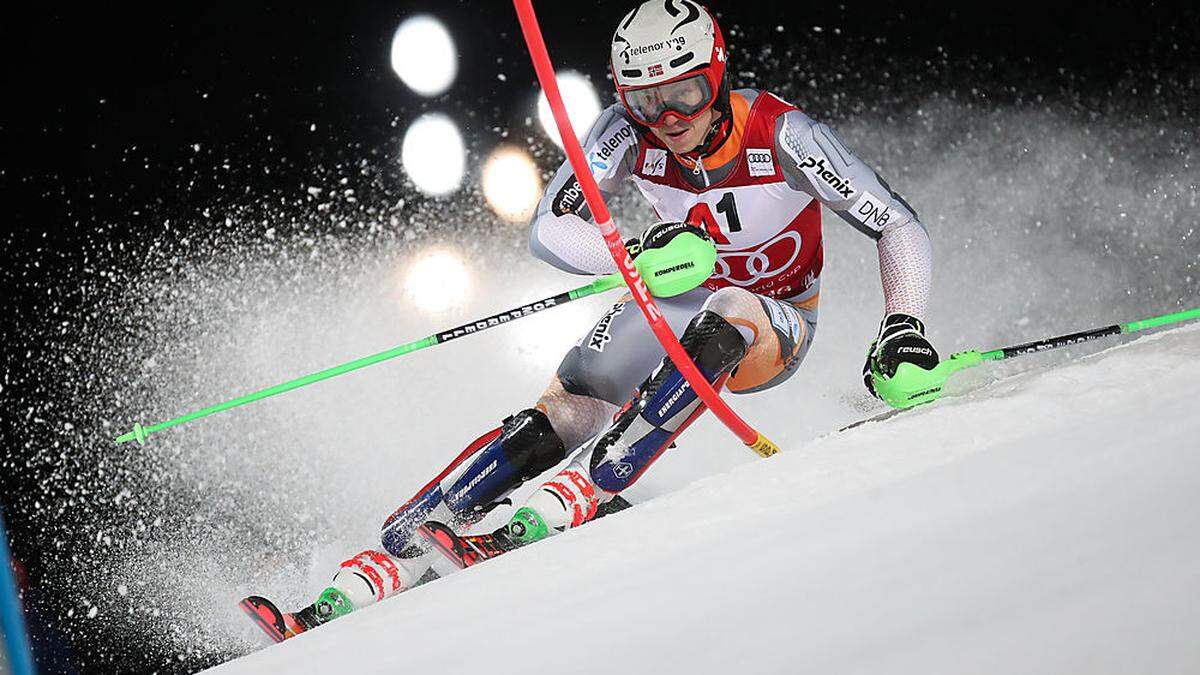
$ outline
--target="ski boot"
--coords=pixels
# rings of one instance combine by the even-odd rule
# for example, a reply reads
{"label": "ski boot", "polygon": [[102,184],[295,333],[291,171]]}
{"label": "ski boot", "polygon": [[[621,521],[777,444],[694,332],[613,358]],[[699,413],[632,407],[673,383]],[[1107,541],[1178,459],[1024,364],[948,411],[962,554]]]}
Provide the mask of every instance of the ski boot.
{"label": "ski boot", "polygon": [[353,608],[348,598],[338,589],[331,587],[324,590],[314,603],[296,612],[283,612],[271,601],[260,596],[250,596],[240,601],[239,606],[274,642],[281,642],[351,612]]}
{"label": "ski boot", "polygon": [[[423,539],[445,556],[461,570],[515,549],[542,540],[555,533],[534,509],[526,506],[517,510],[507,524],[490,533],[471,535],[457,535],[451,527],[436,521],[428,521],[417,529]],[[616,496],[600,506],[594,518],[599,518],[628,508],[631,504],[621,496]]]}
{"label": "ski boot", "polygon": [[428,521],[419,527],[419,533],[428,543],[443,554],[461,570],[546,537],[551,534],[539,515],[529,507],[522,507],[514,515],[508,524],[490,533],[471,535],[457,535],[451,527],[436,521]]}

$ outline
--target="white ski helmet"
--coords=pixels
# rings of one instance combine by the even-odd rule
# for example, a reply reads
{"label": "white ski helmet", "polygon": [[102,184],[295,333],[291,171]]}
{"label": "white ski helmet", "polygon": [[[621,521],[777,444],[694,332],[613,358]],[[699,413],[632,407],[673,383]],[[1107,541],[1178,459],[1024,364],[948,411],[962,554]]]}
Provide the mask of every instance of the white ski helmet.
{"label": "white ski helmet", "polygon": [[660,126],[668,112],[689,122],[716,103],[720,109],[727,109],[728,85],[725,78],[726,62],[726,46],[719,27],[709,10],[691,0],[647,0],[626,15],[617,28],[612,40],[610,64],[618,95],[626,109],[637,122],[647,126]]}

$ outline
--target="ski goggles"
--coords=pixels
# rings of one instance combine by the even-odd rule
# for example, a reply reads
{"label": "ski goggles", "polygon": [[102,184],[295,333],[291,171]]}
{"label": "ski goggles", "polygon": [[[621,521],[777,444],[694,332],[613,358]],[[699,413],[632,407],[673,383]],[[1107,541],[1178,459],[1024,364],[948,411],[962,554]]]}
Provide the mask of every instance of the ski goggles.
{"label": "ski goggles", "polygon": [[619,91],[626,108],[637,121],[645,125],[655,127],[664,125],[666,113],[672,113],[684,121],[691,121],[715,102],[716,93],[707,78],[702,72],[686,78],[648,87]]}

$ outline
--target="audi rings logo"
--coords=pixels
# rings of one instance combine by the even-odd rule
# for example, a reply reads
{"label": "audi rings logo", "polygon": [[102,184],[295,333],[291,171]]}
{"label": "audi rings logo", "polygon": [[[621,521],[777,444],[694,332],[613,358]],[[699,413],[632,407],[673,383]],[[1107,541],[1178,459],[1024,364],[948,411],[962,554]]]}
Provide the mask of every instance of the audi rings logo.
{"label": "audi rings logo", "polygon": [[[714,276],[719,279],[723,279],[734,285],[742,287],[750,286],[763,279],[775,276],[789,269],[795,262],[801,253],[803,240],[799,232],[786,230],[775,237],[751,250],[726,251],[719,250]],[[782,251],[784,246],[790,246],[791,252],[785,259],[780,255],[768,256],[767,251],[779,244],[777,251]],[[741,261],[744,268],[744,276],[739,269],[736,273],[731,267],[731,261]],[[772,257],[783,262],[772,265]]]}

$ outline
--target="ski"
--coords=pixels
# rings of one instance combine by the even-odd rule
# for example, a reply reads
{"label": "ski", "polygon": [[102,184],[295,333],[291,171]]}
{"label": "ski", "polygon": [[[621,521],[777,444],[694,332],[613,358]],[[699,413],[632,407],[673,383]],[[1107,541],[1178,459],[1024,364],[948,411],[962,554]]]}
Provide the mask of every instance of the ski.
{"label": "ski", "polygon": [[844,432],[872,422],[884,421],[906,411],[912,408],[905,408],[903,409],[891,409],[867,418],[862,419],[847,425],[839,429],[838,433]]}
{"label": "ski", "polygon": [[460,569],[465,569],[485,560],[494,558],[517,547],[504,533],[505,527],[494,532],[474,535],[457,535],[448,525],[435,521],[427,521],[417,529],[419,534],[432,546],[444,555]]}
{"label": "ski", "polygon": [[273,602],[261,596],[249,596],[239,601],[239,607],[275,642],[281,642],[306,631],[308,628],[295,614],[283,612],[277,608]]}
{"label": "ski", "polygon": [[[499,556],[522,545],[508,536],[507,527],[502,527],[490,533],[467,535],[457,535],[449,525],[436,521],[428,521],[418,527],[417,532],[424,540],[450,560],[461,570]],[[622,511],[630,507],[631,503],[619,495],[598,507],[594,520]]]}

